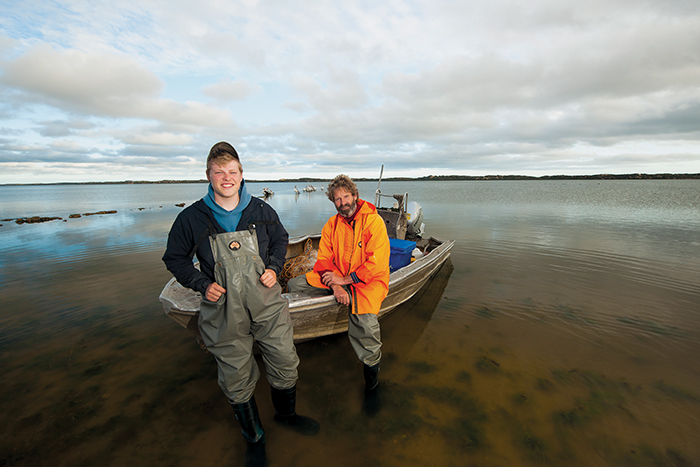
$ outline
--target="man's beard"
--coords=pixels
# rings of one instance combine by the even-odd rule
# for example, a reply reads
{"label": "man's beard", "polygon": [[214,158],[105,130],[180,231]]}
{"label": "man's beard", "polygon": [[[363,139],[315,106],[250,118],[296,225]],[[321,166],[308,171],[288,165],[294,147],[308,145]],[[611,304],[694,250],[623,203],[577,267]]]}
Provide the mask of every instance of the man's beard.
{"label": "man's beard", "polygon": [[354,201],[350,204],[346,204],[339,207],[337,207],[337,210],[340,215],[344,217],[349,217],[354,213],[357,208],[357,203],[358,202]]}

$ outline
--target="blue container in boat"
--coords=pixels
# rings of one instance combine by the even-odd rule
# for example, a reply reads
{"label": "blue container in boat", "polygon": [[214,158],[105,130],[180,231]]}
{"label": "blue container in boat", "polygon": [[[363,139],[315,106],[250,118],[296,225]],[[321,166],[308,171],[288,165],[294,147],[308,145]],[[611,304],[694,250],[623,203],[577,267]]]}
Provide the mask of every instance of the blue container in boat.
{"label": "blue container in boat", "polygon": [[412,241],[396,239],[397,238],[390,238],[390,247],[391,251],[390,256],[390,271],[395,271],[409,264],[411,260],[412,253],[416,246],[416,242]]}

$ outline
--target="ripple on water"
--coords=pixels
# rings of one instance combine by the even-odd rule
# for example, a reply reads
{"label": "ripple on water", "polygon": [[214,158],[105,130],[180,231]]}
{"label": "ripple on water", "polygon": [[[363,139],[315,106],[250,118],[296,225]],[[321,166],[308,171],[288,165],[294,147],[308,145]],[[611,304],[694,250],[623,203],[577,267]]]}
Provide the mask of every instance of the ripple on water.
{"label": "ripple on water", "polygon": [[653,260],[603,252],[537,245],[501,240],[468,242],[456,245],[452,254],[460,258],[455,263],[464,263],[468,267],[457,271],[448,289],[449,302],[442,305],[448,319],[460,319],[459,314],[467,310],[476,316],[491,319],[505,317],[539,321],[581,337],[598,338],[611,334],[625,333],[643,337],[663,337],[676,340],[680,346],[684,340],[697,338],[700,328],[700,317],[691,304],[700,302],[700,270],[692,264],[682,264],[666,260]]}

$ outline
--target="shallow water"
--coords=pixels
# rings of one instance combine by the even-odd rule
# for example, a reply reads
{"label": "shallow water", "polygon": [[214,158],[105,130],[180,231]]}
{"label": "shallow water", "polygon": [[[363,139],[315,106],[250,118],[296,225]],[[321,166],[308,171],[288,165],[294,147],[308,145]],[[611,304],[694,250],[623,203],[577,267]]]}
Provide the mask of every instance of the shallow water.
{"label": "shallow water", "polygon": [[[361,369],[344,334],[301,344],[298,411],[322,422],[319,436],[304,438],[274,425],[267,382],[259,381],[256,394],[266,431],[270,465],[456,465],[654,465],[700,465],[700,364],[700,186],[697,181],[634,181],[382,182],[382,193],[407,192],[424,207],[427,235],[457,240],[451,259],[422,292],[382,321],[384,357],[381,370],[383,410],[373,419],[363,416]],[[186,331],[164,316],[156,297],[169,277],[160,260],[169,228],[181,202],[190,203],[202,195],[205,184],[54,187],[0,187],[0,218],[72,214],[117,209],[119,213],[29,225],[0,221],[0,372],[0,465],[62,466],[79,465],[240,465],[245,446],[229,407],[216,383],[216,366]],[[335,210],[321,192],[293,196],[291,183],[269,184],[276,194],[270,201],[293,236],[317,230]],[[376,183],[360,183],[362,197],[373,200]],[[251,191],[258,193],[263,185],[251,184]]]}

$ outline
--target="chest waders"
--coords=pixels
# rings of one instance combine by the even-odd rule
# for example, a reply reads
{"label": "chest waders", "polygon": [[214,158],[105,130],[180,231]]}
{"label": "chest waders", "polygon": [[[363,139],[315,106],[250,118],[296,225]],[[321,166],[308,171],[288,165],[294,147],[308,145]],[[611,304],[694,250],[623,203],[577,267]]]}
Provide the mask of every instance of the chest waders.
{"label": "chest waders", "polygon": [[259,281],[266,267],[259,255],[256,231],[252,227],[250,230],[221,233],[212,233],[209,239],[215,262],[215,281],[227,290],[217,302],[210,302],[203,297],[198,322],[201,335],[209,352],[214,355],[218,365],[218,382],[222,390],[232,404],[238,404],[251,400],[260,373],[253,354],[253,343],[257,340],[266,369],[266,375],[271,387],[278,389],[287,389],[295,386],[298,377],[297,368],[299,362],[293,342],[293,329],[287,301],[282,298],[279,283],[268,289]]}
{"label": "chest waders", "polygon": [[[348,317],[348,336],[352,347],[359,359],[363,362],[365,369],[365,377],[368,387],[371,383],[367,378],[367,368],[377,368],[371,372],[375,377],[379,370],[379,364],[381,357],[381,333],[378,318],[378,314],[370,313],[358,314],[358,307],[357,291],[355,283],[344,287],[351,297],[351,305]],[[361,217],[359,232],[360,239],[356,238],[356,218],[347,224],[352,230],[351,246],[349,250],[349,258],[347,262],[347,269],[343,274],[350,277],[351,271],[352,259],[356,252],[356,247],[361,248],[362,233],[366,228],[366,217]]]}

